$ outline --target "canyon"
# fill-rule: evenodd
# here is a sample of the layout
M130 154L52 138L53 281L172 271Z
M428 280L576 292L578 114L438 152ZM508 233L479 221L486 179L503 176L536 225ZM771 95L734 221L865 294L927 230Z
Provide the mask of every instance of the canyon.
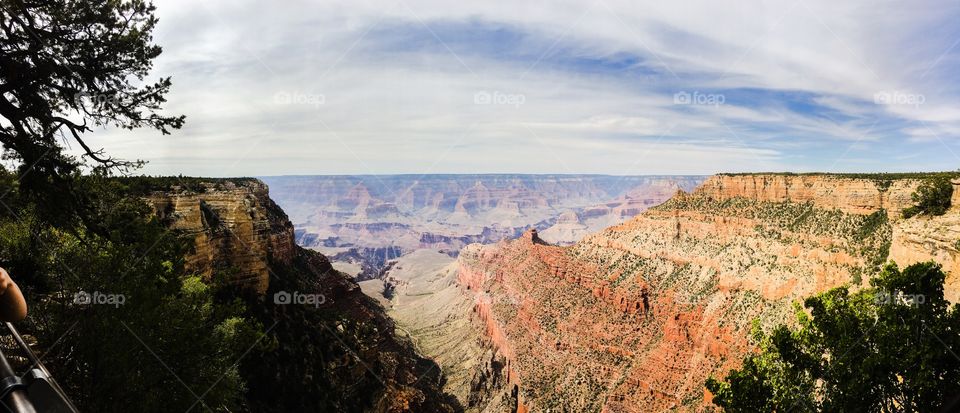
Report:
M704 380L736 367L755 346L749 339L755 320L762 329L795 322L793 305L804 297L843 285L861 289L890 259L901 266L934 259L947 269L946 296L955 303L960 297L957 255L960 236L960 191L955 191L954 207L944 216L903 219L900 213L925 175L752 174L712 176L691 192L678 191L667 201L627 221L587 236L571 246L558 246L542 239L541 232L531 228L518 238L485 245L475 244L463 248L454 262L440 263L419 274L405 257L394 260L383 279L397 286L392 299L384 301L391 315L422 343L420 350L443 366L446 374L472 377L469 393L464 397L462 380L455 391L468 411L596 411L604 412L709 411L711 396L703 387ZM440 337L458 337L474 360L457 360L445 355L450 343L437 343ZM463 311L463 302L472 304L468 314Z
M309 239L271 198L272 189L257 179L203 180L146 194L157 218L194 241L186 267L208 279L219 277L247 294L255 312L281 346L274 351L252 356L243 366L254 396L296 410L309 406L351 411L454 411L485 412L594 411L598 412L709 411L711 396L703 387L705 379L739 366L743 356L756 348L749 335L755 324L763 329L793 322L794 304L804 297L842 285L860 289L891 259L902 266L933 259L947 269L946 296L955 303L959 298L960 191L955 191L954 206L944 216L903 218L900 213L925 175L754 174L713 176L686 190L674 182L656 186L663 201L656 205L642 204L639 214L603 229L570 235L580 239L572 243L549 241L549 233L569 231L570 211L561 211L546 229L530 225L517 236L466 244L451 255L452 244L415 245L384 261L377 275L364 279L337 270L323 254L295 244ZM322 294L326 300L318 307L275 305L271 298L282 290ZM292 356L304 361L268 378L262 375ZM621 194L623 202L602 204L609 211L637 200ZM590 214L591 206L574 210L578 220Z
M704 179L699 176L633 176L482 174L478 175L370 175L348 176L277 176L260 178L268 185L275 200L290 215L298 245L319 251L330 257L337 269L363 280L377 278L390 260L420 249L440 250L453 257L466 245L516 238L528 228L538 228L546 241L567 246L588 234L616 224L666 200L678 189L691 190Z

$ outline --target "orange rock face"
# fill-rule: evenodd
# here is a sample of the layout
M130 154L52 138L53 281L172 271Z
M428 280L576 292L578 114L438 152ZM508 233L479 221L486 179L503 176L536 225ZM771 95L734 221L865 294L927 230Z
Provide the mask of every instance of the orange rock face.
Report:
M921 216L899 222L894 225L889 258L902 267L915 263L933 260L941 264L947 273L945 288L945 298L955 303L960 301L960 209L953 209L943 216L929 217ZM955 190L955 195L960 191Z
M780 202L812 202L820 208L835 209L854 214L867 214L884 209L895 215L912 204L910 196L919 184L920 180L904 179L888 181L869 179L853 179L840 176L820 175L762 175L720 175L712 176L697 189L696 194L722 200L740 197L761 201Z
M638 411L663 410L683 403L683 392L692 386L702 393L700 382L689 376L692 371L705 380L705 373L724 366L733 367L723 356L743 353L748 348L742 327L719 327L715 314L706 314L703 306L688 306L668 291L653 296L644 282L614 287L594 266L584 265L562 248L531 243L523 239L496 247L496 254L462 255L464 282L483 285L490 297L512 297L516 305L487 298L477 301L477 314L486 323L488 336L515 369L510 376L512 383L529 390L523 396L533 411L566 405L574 411ZM477 273L475 268L496 268L503 262L518 262L521 274ZM722 300L715 310L728 309L736 302L730 296ZM686 382L675 382L675 375L688 376Z
M763 328L793 321L792 303L800 298L841 285L864 285L886 259L893 231L886 208L899 208L915 183L897 181L877 186L871 180L762 175L743 177L713 177L691 195L683 194L627 222L591 236L568 248L543 244L533 232L513 241L465 248L459 256L459 282L465 293L475 296L475 312L491 342L508 361L510 384L517 386L518 398L529 411L574 411L641 412L673 410L705 411L711 398L702 385L708 377L738 366L743 356L754 348L748 337L755 318Z
M269 262L289 264L293 258L295 250L293 227L283 212L269 197L266 185L258 181L244 181L239 183L227 182L218 185L208 184L202 188L192 188L188 191L155 192L146 198L153 206L158 217L169 222L171 228L195 235L194 249L187 257L186 268L209 278L216 272L222 272L233 282L262 294L267 290L269 283Z

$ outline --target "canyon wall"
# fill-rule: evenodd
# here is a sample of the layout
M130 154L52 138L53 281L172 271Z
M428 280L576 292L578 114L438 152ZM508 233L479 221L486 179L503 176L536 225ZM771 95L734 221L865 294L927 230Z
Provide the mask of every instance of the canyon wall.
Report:
M223 272L230 282L249 288L260 294L266 293L269 283L269 266L271 261L288 265L292 262L295 251L293 226L279 207L270 199L267 186L258 180L239 180L216 182L201 182L194 188L179 186L163 192L154 192L148 196L148 202L154 207L156 215L173 229L194 235L194 249L186 258L187 270L198 273L209 279L216 271Z
M443 390L457 397L467 412L509 412L517 403L506 384L506 364L503 356L498 356L496 348L485 335L483 327L473 316L474 300L461 292L457 282L459 271L456 259L437 251L418 250L390 262L382 278L360 282L362 289L369 295L382 301L388 312L397 322L398 328L411 337L420 353L429 357L441 367L447 380ZM390 286L390 294L384 295L385 286Z
M920 178L890 179L882 175L863 177L823 174L777 174L727 175L721 174L709 178L696 190L696 194L721 201L738 197L767 202L811 202L818 207L826 209L837 209L844 212L856 214L867 214L883 209L898 217L901 210L911 205L910 195L921 181Z
M222 276L228 282L237 286L249 316L263 326L263 345L248 349L240 364L240 372L247 386L247 403L251 411L274 412L300 411L387 412L425 411L450 412L463 411L455 397L443 392L444 375L437 364L419 355L409 340L396 334L396 326L381 306L362 293L354 280L335 270L328 259L319 253L295 245L293 227L286 215L270 198L265 184L255 179L223 179L175 178L178 184L166 186L174 178L158 178L156 183L148 182L149 193L144 196L160 220L193 243L193 248L185 258L186 271L207 277ZM278 294L317 298L307 303L276 301Z
M953 194L950 211L941 216L920 216L910 219L901 221L894 225L893 230L889 259L897 263L902 267L910 264L932 260L941 264L948 273L945 288L945 298L954 303L960 302L960 180L953 180Z
M459 282L464 293L475 297L475 318L505 361L510 386L516 386L519 401L528 410L630 412L708 409L710 397L702 386L707 377L738 366L743 355L754 347L748 338L754 318L760 320L762 329L793 322L793 302L840 285L864 286L889 258L909 257L912 261L954 256L960 223L960 211L954 210L942 217L902 219L900 210L909 205L910 195L921 181L916 177L764 174L711 177L690 194L679 192L672 199L624 223L589 236L569 248L546 245L534 230L515 240L467 248L459 254ZM948 297L956 297L956 273L948 276ZM956 264L945 263L948 271Z
M273 195L295 224L324 223L337 219L348 219L352 222L397 222L413 216L421 216L448 223L477 226L477 218L486 218L489 224L532 217L534 223L547 217L541 211L580 206L589 206L618 199L631 201L634 206L663 202L659 194L652 194L644 188L691 189L703 180L704 176L626 176L580 175L493 174L459 175L437 174L405 175L278 176L260 178L270 186Z

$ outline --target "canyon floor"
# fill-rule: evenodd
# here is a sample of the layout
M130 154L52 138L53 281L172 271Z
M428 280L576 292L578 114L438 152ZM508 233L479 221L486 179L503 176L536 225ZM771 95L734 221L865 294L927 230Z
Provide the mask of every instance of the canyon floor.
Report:
M479 342L481 338L470 318L473 303L470 298L461 292L457 280L458 269L455 259L439 251L423 249L413 252L391 262L384 278L359 282L365 293L380 300L403 334L411 339L420 353L436 361L443 370L447 379L446 391L465 401L469 398L472 375L483 359L484 351ZM394 285L390 299L383 296L384 285Z

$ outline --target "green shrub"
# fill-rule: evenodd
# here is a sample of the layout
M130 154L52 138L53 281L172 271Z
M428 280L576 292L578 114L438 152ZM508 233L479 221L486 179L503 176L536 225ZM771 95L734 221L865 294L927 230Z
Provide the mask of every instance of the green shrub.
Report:
M714 395L713 403L730 412L787 411L810 412L883 412L956 411L951 403L960 392L960 360L953 349L960 348L960 306L953 305L944 298L943 287L946 275L940 266L932 262L913 264L902 270L890 263L871 283L871 287L852 293L844 286L805 299L806 311L797 307L797 330L780 325L768 333L763 332L757 320L754 325L754 339L759 345L759 351L746 356L741 367L731 371L721 380L710 378L705 385Z
M927 180L918 187L911 197L915 205L903 210L903 217L908 218L918 215L942 215L950 208L950 202L953 192L953 187L949 176L937 176Z

